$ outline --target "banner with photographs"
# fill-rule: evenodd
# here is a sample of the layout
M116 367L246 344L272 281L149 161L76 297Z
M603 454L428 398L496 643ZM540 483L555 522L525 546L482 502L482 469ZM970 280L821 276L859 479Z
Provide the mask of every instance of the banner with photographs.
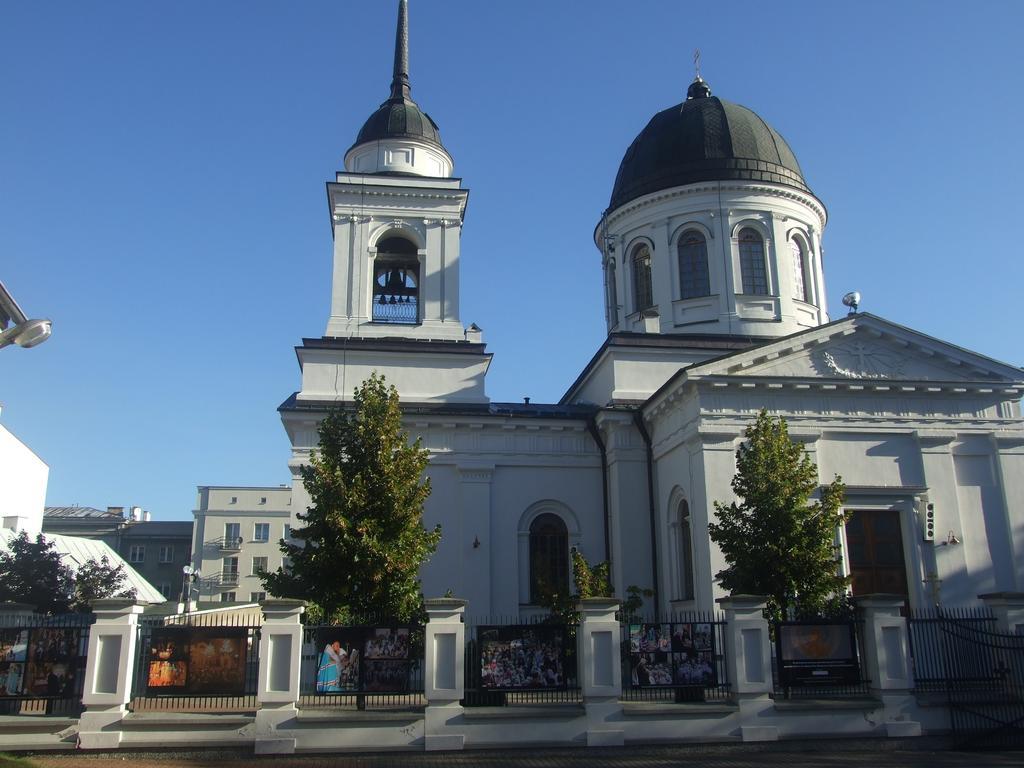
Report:
M543 625L515 625L511 626L478 626L477 635L481 666L481 688L499 691L530 690L558 690L567 688L566 665L566 633L564 627Z
M776 624L776 641L780 682L784 688L809 685L857 685L860 681L860 670L855 651L854 626L853 622L827 623L811 623L800 622Z
M714 624L705 622L630 624L629 629L629 645L632 685L639 687L707 686L716 684L715 647Z
M215 695L238 696L245 694L248 629L244 627L199 628L195 627L164 627L153 629L150 640L147 686L147 695Z
M319 654L316 677L316 693L372 692L377 693L405 693L409 688L410 658L410 629L406 627L321 627L316 634L317 647L322 649Z
M84 657L80 647L82 640L82 630L77 628L38 627L30 630L27 648L27 660L22 683L22 693L27 696L53 698L71 698L77 695L76 683ZM10 667L7 676L11 677Z
M0 630L0 697L18 696L22 692L28 648L28 629L9 628Z

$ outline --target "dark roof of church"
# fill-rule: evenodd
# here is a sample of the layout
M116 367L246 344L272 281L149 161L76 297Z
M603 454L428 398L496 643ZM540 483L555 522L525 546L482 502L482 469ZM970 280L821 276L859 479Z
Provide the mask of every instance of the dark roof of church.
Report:
M630 145L621 162L612 193L609 209L614 209L649 193L693 183L727 180L741 180L777 183L810 192L795 155L781 135L750 109L712 96L708 84L698 77L690 87L685 101L656 114Z
M390 138L402 138L420 140L444 149L437 124L411 98L408 56L408 13L406 0L400 0L396 35L393 77L390 96L367 120L359 132L353 146Z

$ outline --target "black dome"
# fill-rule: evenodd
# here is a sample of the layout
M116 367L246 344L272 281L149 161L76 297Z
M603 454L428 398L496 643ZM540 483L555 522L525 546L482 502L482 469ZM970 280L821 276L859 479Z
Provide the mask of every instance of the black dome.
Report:
M391 138L404 138L421 140L443 149L438 128L434 121L409 98L389 98L367 119L357 136L354 146L373 141Z
M754 112L744 107L712 96L706 83L698 79L690 87L686 101L656 114L628 148L619 167L609 207L614 209L646 194L673 187L699 182L726 180L745 180L778 183L810 193L796 158L786 141Z

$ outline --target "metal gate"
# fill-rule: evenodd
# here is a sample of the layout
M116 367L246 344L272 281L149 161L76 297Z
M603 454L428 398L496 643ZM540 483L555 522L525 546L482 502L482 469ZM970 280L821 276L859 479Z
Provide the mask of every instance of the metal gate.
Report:
M943 691L950 713L952 736L957 747L972 749L1024 749L1024 636L998 632L994 616L975 613L954 613L940 611L929 617L914 617L910 621L916 677L919 687Z

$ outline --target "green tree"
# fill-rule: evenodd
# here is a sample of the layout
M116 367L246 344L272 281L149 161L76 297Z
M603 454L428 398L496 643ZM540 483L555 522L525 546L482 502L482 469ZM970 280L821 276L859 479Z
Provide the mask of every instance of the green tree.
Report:
M305 599L314 605L326 620L346 616L380 616L406 622L423 612L418 569L435 551L441 535L440 526L429 532L422 525L423 506L430 493L430 479L422 477L429 458L418 437L411 445L402 428L398 394L394 386L387 386L383 377L373 374L356 389L352 408L332 408L318 427L319 446L299 472L312 504L297 516L303 525L291 532L297 543L282 541L281 549L291 566L260 575L270 595Z
M0 602L9 601L25 603L34 606L39 613L62 613L68 610L73 587L73 571L61 562L62 555L54 549L54 544L39 533L33 541L25 531L21 531L11 540L7 551L0 551Z
M710 537L720 548L729 566L717 574L724 588L735 594L767 595L769 617L783 619L791 608L801 615L824 614L844 603L848 578L840 575L838 565L839 551L835 543L836 528L847 519L841 509L845 487L839 476L821 489L820 500L811 502L811 495L818 487L816 467L802 447L790 440L785 419L773 420L763 409L745 433L746 440L736 452L737 470L731 485L740 502L716 503L717 521L708 525Z
M137 594L134 588L126 585L126 567L123 563L114 567L105 554L100 560L90 559L82 564L74 575L74 584L71 605L72 610L83 613L91 613L91 602L97 599L114 597L134 599Z

